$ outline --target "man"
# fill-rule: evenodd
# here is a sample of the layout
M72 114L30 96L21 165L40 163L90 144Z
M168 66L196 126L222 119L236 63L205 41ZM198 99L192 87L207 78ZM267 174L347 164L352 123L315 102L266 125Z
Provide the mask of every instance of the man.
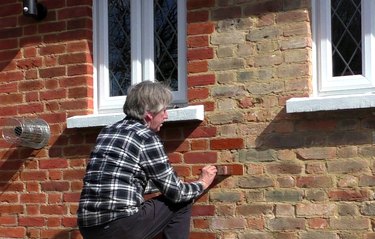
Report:
M131 87L127 96L123 109L126 116L124 120L103 128L98 136L96 145L90 156L83 182L84 182L78 209L78 223L81 233L85 239L150 239L161 233L165 239L187 239L189 235L192 202L208 188L214 179L217 171L215 166L209 165L204 167L197 181L188 183L182 182L177 176L170 164L159 137L156 133L168 117L166 107L171 103L172 97L171 91L161 83L146 81ZM160 196L144 201L144 193L153 192L155 188L159 190Z

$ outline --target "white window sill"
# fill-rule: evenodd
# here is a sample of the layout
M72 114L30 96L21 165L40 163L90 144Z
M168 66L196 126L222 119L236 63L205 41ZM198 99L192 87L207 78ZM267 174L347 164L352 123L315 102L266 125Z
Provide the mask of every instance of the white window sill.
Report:
M86 115L74 116L67 119L67 128L79 128L90 127L105 126L116 122L123 119L126 116L122 113L114 113L112 114L98 114ZM204 121L204 105L195 105L193 106L189 106L181 108L167 110L168 114L168 118L165 122L188 121Z
M350 109L368 108L375 107L375 94L361 94L359 95L348 95L334 96L316 97L294 98L287 100L286 105L286 112L289 113L305 112L328 111Z

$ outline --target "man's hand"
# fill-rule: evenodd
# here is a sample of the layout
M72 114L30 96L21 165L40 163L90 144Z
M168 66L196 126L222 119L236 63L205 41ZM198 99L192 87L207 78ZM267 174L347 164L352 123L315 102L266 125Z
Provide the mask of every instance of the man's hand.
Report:
M199 177L198 181L202 182L203 185L203 189L206 190L212 183L215 177L217 172L217 168L215 166L211 165L206 165L208 166L203 167L201 171L200 177Z

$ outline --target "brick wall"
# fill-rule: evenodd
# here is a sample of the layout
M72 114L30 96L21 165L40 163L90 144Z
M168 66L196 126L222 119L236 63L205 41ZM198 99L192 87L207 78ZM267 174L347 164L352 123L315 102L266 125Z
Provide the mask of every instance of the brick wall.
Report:
M199 172L199 168L206 163L231 165L232 176L217 176L216 186L198 200L193 208L191 239L213 238L244 239L256 238L305 239L375 239L373 228L375 212L374 193L375 179L373 175L375 151L373 147L375 120L371 110L358 110L291 114L285 114L285 100L291 97L308 95L311 90L311 54L310 1L304 0L188 0L188 95L190 104L203 104L205 108L205 122L171 123L165 125L161 132L170 159L180 176L192 181ZM92 0L41 1L49 8L48 17L39 22L22 15L22 0L2 0L0 7L0 127L7 118L17 116L38 116L46 120L51 127L52 137L47 147L37 150L12 146L0 138L0 238L34 238L77 239L82 238L77 231L75 214L87 157L100 128L66 129L66 120L69 116L92 113L93 104L92 49Z

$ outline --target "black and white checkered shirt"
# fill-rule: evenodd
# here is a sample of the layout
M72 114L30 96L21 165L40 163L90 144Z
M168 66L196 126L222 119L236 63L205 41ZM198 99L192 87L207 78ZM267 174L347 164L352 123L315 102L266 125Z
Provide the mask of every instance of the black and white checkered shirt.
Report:
M199 196L203 191L203 185L197 182L187 183L182 182L176 175L169 162L163 146L157 134L152 131L139 121L129 119L125 119L102 129L97 139L96 145L92 152L87 166L87 170L83 180L83 187L79 204L78 215L78 225L82 227L87 227L100 225L125 216L130 216L137 212L139 207L144 201L143 195L151 190L155 187L170 200L174 202L182 202L191 200ZM149 187L151 181L153 186Z

